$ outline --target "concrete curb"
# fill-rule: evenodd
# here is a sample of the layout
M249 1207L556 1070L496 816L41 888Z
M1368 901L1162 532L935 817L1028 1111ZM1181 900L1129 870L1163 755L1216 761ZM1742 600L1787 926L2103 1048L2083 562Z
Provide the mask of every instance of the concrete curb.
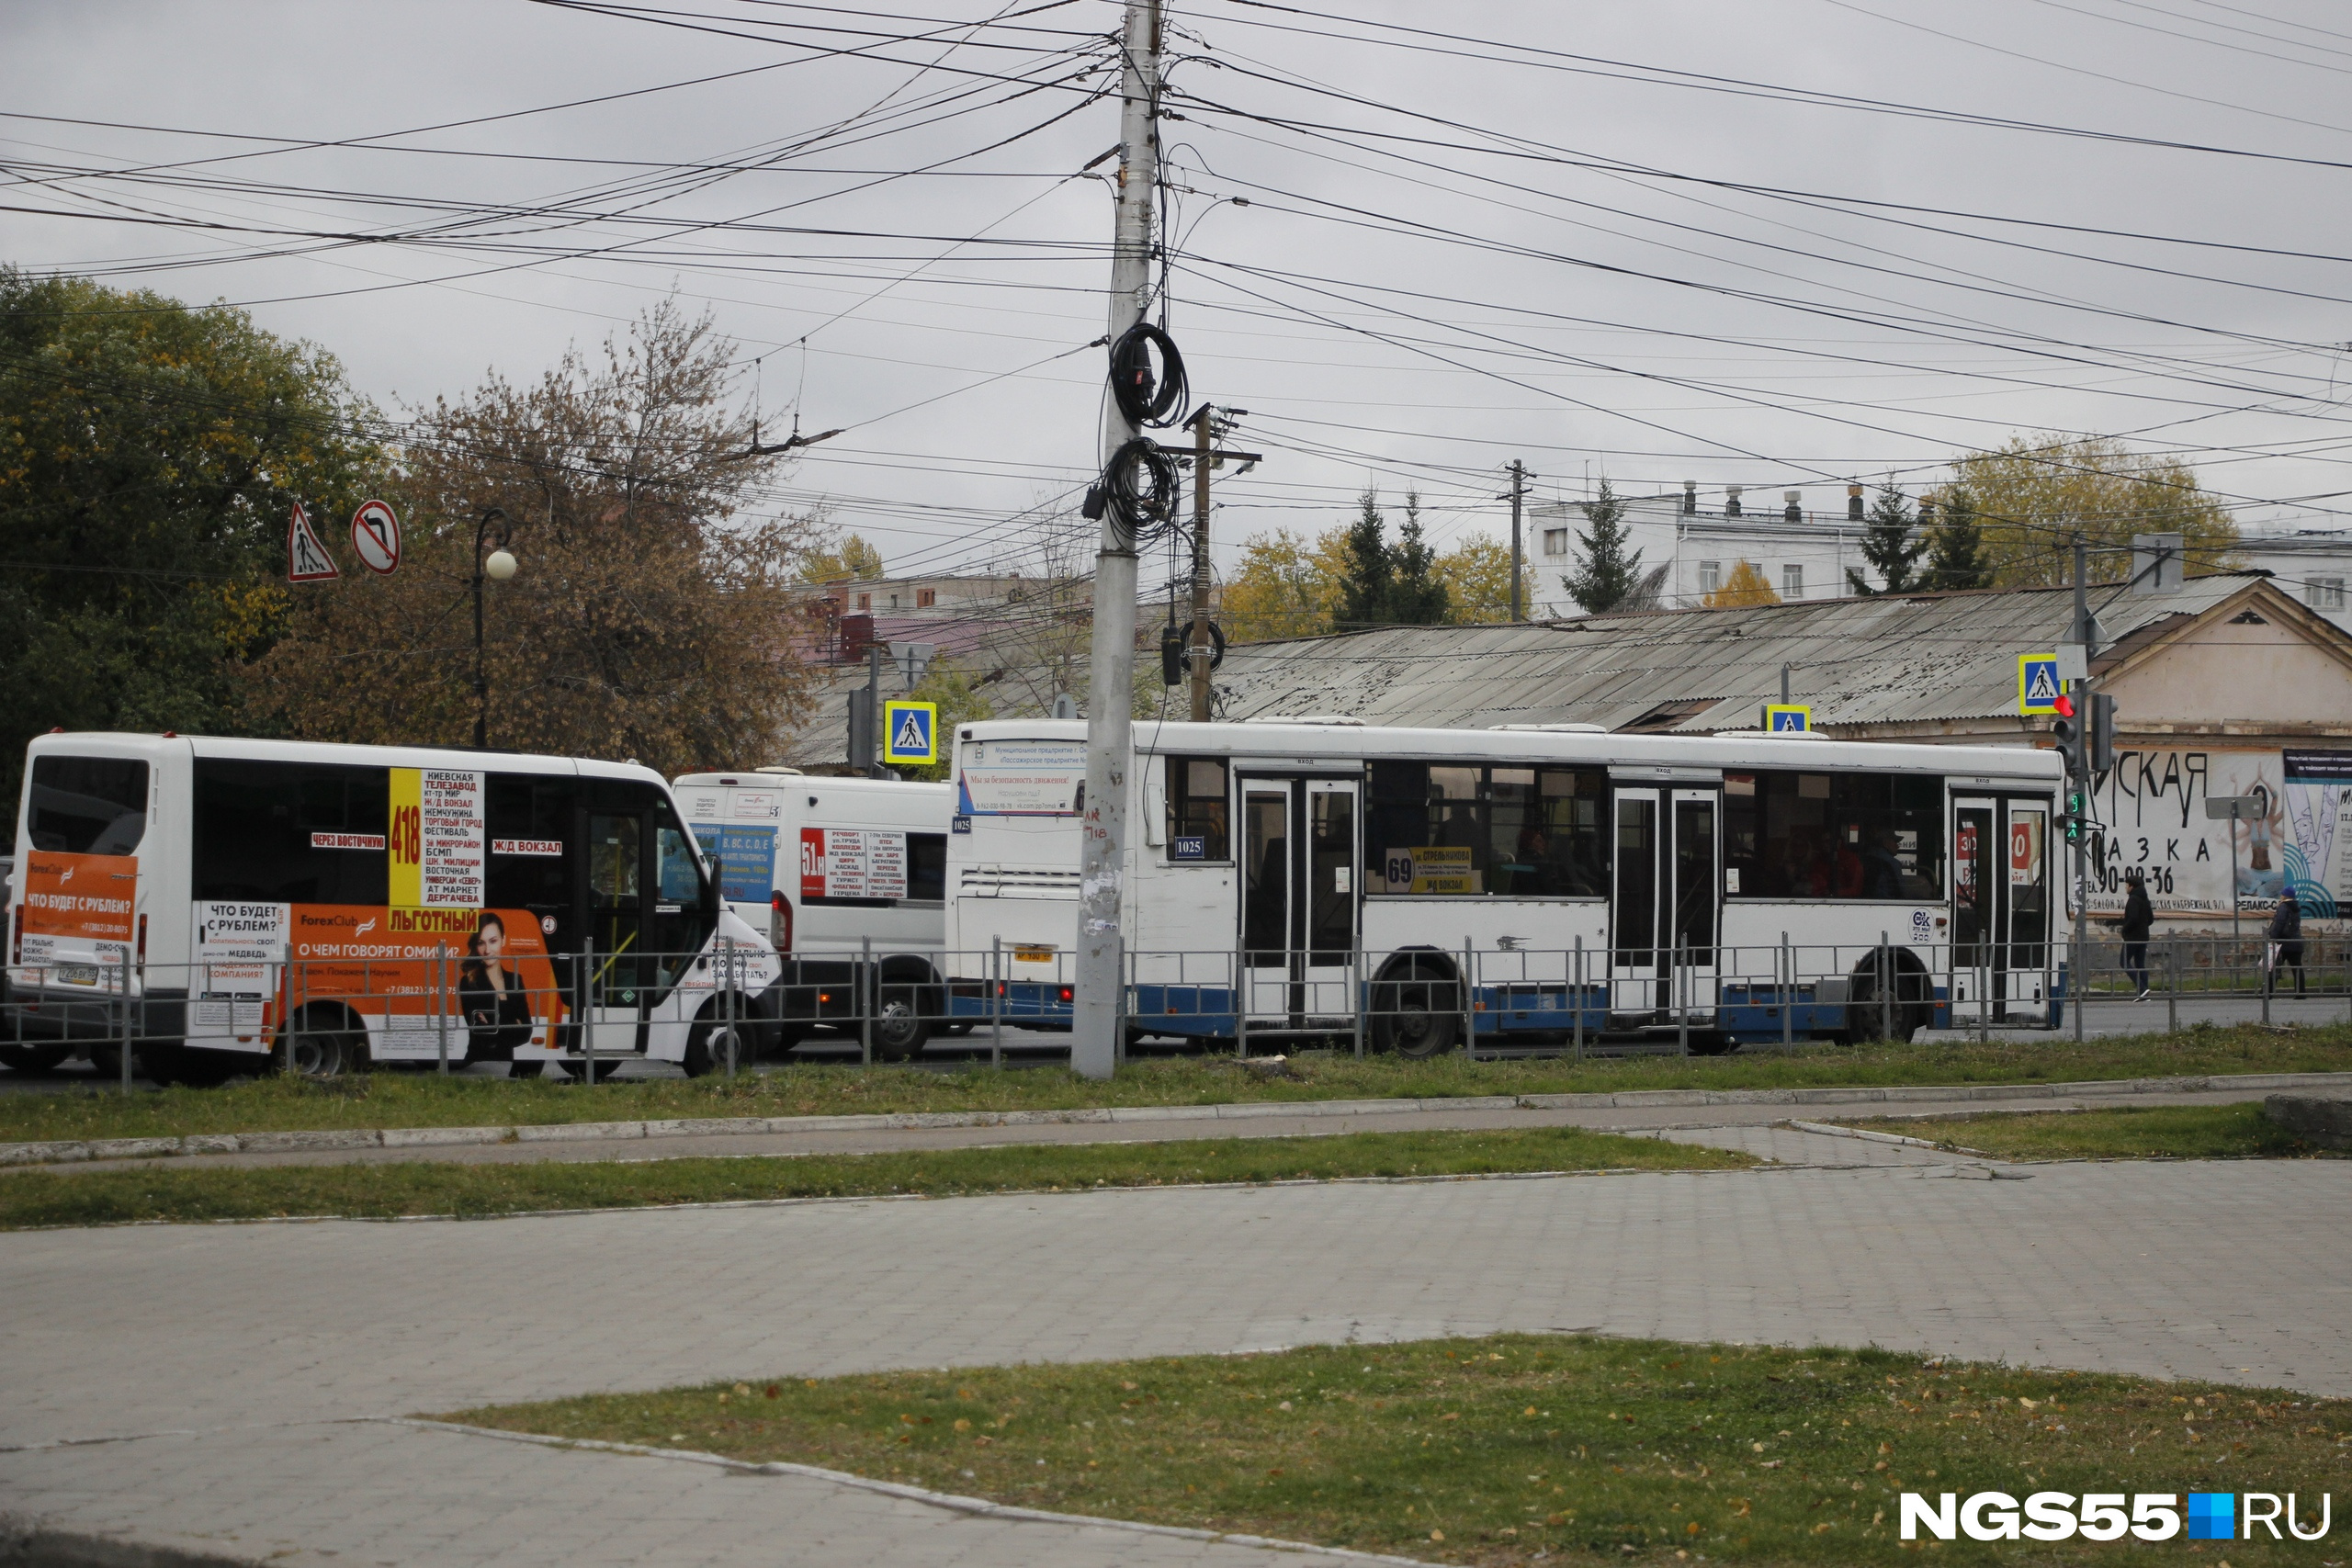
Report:
M1096 1529L1366 1562L1428 1568L1425 1561L1271 1538L1026 1508L826 1469L783 1461L753 1462L702 1452L596 1440L569 1438L410 1417L383 1417L383 1424L554 1448L580 1450L707 1465L747 1475L785 1475L813 1479L972 1517Z
M1468 1111L1646 1109L1719 1106L1825 1106L2000 1101L2230 1090L2260 1091L2352 1086L2352 1073L2276 1073L2051 1083L1940 1086L1863 1086L1751 1090L1665 1089L1610 1093L1292 1101L1272 1100L1208 1105L961 1112L905 1112L399 1129L352 1129L0 1144L0 1167L227 1153L261 1153L494 1144L649 1140L671 1137L1242 1120L1272 1117L1341 1117Z

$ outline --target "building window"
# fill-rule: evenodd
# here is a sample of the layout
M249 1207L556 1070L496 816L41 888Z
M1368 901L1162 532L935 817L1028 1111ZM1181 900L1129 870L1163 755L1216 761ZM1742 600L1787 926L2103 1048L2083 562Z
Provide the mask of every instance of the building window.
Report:
M1698 584L1700 592L1706 594L1715 593L1721 586L1721 562L1714 560L1702 560L1698 563Z
M934 607L936 604L936 591L930 589L918 589L916 592L916 608Z
M2307 603L2312 608L2325 611L2342 611L2345 607L2345 579L2340 576L2316 576L2306 579Z
M1543 547L1546 558L1566 558L1569 551L1570 530L1565 527L1546 529L1543 531Z
M872 605L872 596L870 592L857 594L857 609L862 612L870 612Z
M1781 575L1781 596L1783 600L1802 599L1804 595L1804 567L1800 563L1789 563L1783 565Z

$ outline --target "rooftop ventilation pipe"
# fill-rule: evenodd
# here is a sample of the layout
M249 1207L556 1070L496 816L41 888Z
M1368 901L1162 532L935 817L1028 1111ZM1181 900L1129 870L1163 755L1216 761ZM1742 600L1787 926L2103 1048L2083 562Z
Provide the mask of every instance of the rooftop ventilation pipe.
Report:
M1726 487L1726 500L1724 513L1726 516L1736 517L1742 515L1741 497L1744 490L1743 486L1735 484Z
M1849 521L1860 522L1864 519L1863 486L1857 482L1849 482L1848 488L1847 516Z
M1783 520L1790 523L1801 523L1804 519L1801 501L1801 491L1794 490L1783 491L1784 510Z

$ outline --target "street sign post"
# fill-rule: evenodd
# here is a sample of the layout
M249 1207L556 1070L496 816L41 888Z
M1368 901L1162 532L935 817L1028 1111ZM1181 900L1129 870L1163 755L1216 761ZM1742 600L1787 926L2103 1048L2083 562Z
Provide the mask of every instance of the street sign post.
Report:
M2063 690L2058 656L2054 653L2035 653L2018 656L2018 705L2021 716L2052 715L2058 711L2059 698Z
M891 701L885 704L884 760L886 763L930 763L937 761L937 705L926 702Z
M1763 709L1763 728L1770 733L1807 733L1812 729L1810 706L1805 705L1767 704Z
M2230 821L2232 825L2229 834L2231 852L2229 896L2232 906L2233 945L2241 935L2237 875L2236 822L2259 819L2267 814L2267 800L2261 795L2209 796L2204 804L2207 819Z

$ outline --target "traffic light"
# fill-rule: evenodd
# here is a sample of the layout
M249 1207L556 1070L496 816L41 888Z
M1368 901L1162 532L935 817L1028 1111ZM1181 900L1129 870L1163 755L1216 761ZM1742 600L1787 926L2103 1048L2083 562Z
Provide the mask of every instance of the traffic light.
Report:
M2086 825L2086 793L2079 788L2070 789L2067 796L2064 821L2065 839L2068 843L2080 842Z
M2087 767L2093 774L2111 770L2114 762L2115 697L2106 694L2092 694L2089 698L2086 738Z

